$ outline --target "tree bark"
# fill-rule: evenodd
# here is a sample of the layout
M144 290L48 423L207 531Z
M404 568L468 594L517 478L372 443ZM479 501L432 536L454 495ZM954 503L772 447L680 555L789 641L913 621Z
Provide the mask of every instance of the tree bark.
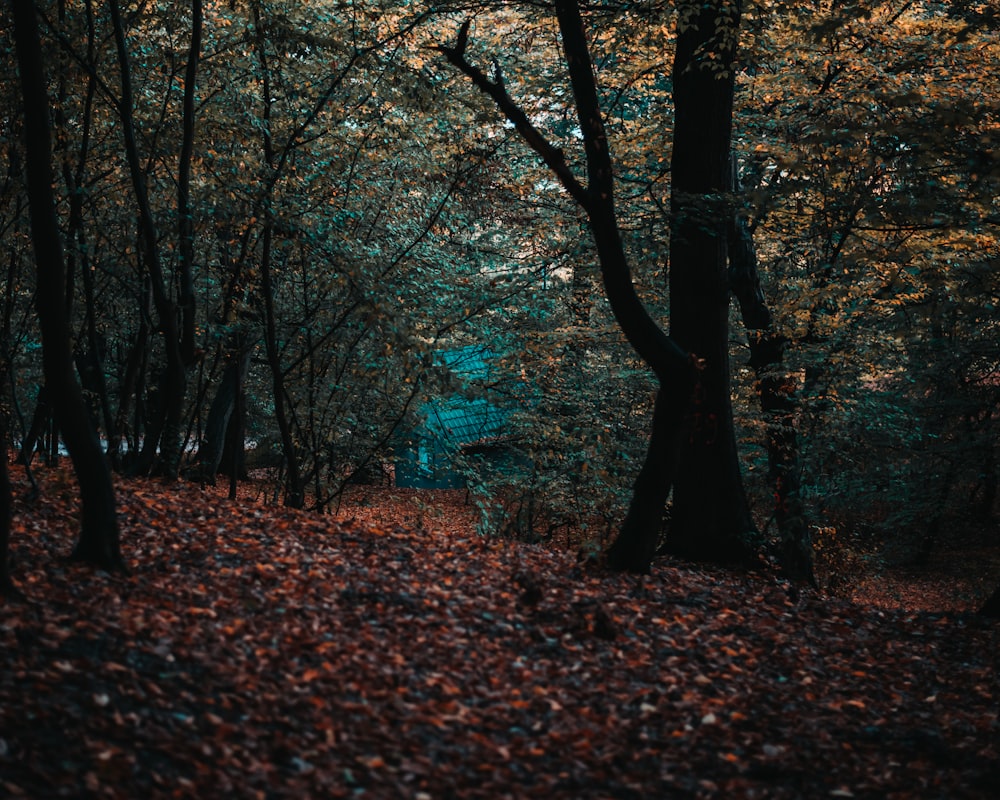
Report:
M261 273L261 291L265 314L264 342L267 359L271 372L275 419L278 426L287 473L284 490L284 506L302 508L305 502L305 483L286 405L287 391L285 385L277 337L275 297L271 268L272 244L274 226L271 211L273 184L268 184L262 202L262 210L265 219L261 245L260 269ZM262 145L265 161L276 175L278 171L276 155L271 130L271 103L270 74L259 4L253 6L257 53L262 75L263 112L262 117Z
M1000 587L998 587L982 606L979 613L984 616L1000 619Z
M773 327L772 315L764 296L759 277L757 256L752 233L745 220L736 212L730 217L728 270L730 286L738 301L744 325L748 332L750 363L756 374L759 400L765 424L765 445L768 455L768 473L773 485L774 515L780 538L778 557L782 573L792 580L815 585L812 545L800 492L801 474L796 417L799 405L797 379L781 370L786 340ZM736 161L731 159L732 189L741 192Z
M65 264L52 192L53 178L49 108L35 8L32 0L12 0L15 42L24 104L27 180L33 244L37 270L36 304L42 336L44 380L52 396L55 415L71 458L80 488L82 510L80 535L72 557L112 570L124 569L120 551L116 505L110 470L101 450L100 443L85 410L81 389L74 374L68 321L65 316Z
M203 444L199 451L200 478L203 482L214 485L233 435L234 418L238 399L242 392L242 377L247 373L253 348L242 345L240 341L236 341L235 346L228 359L211 405L205 427ZM236 455L233 461L233 474L239 474L240 457Z
M740 18L740 2L721 0L703 3L687 0L678 6L676 55L673 66L674 134L671 164L670 309L670 335L681 348L697 354L704 364L695 393L689 436L683 446L673 494L670 530L664 549L674 554L697 560L743 562L751 559L756 531L743 486L736 444L729 385L729 289L727 275L728 184L736 42Z

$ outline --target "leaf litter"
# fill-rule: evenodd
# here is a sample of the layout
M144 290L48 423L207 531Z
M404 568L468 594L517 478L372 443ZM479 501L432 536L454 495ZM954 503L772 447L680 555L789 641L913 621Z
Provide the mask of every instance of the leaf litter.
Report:
M75 533L72 502L51 493L15 518L14 575L29 602L0 604L0 795L12 797L208 797L611 798L994 797L1000 776L998 624L970 614L868 608L793 587L766 573L748 574L667 561L642 578L603 573L563 549L476 537L469 526L436 523L433 514L405 526L379 517L342 519L229 500L191 486L128 480L118 486L128 576L113 576L65 561Z

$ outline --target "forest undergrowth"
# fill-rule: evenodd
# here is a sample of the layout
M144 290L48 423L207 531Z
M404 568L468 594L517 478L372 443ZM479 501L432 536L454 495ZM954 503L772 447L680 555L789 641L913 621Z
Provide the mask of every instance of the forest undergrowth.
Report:
M723 797L987 798L1000 782L999 626L960 607L907 606L906 598L870 605L797 588L766 572L740 573L667 560L642 577L608 574L577 560L566 548L478 538L463 492L427 494L355 487L336 514L322 516L239 500L189 484L125 481L118 484L127 575L111 575L66 561L74 540L75 486L62 472L43 472L41 496L29 505L19 484L13 539L13 576L27 600L0 604L0 795L31 798L238 797L582 798Z

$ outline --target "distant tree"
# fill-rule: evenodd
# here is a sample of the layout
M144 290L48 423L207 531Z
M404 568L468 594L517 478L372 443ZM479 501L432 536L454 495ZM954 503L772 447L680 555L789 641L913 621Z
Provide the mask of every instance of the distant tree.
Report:
M180 288L177 301L171 296L168 279L164 271L160 240L143 165L135 119L135 104L131 63L124 21L117 0L110 0L108 5L113 26L122 95L116 104L140 227L143 259L166 355L166 363L160 384L158 409L145 438L135 471L146 474L152 470L159 449L159 472L168 479L177 479L180 467L182 440L182 426L188 367L194 360L195 300L193 285L193 224L190 203L191 165L194 153L195 111L194 95L201 45L202 9L200 0L191 0L191 34L185 78L182 120L182 142L179 156L177 184L178 249L180 257L175 279Z
M75 376L66 309L66 271L52 189L53 179L49 107L35 7L31 0L11 0L15 43L23 101L27 191L30 207L32 238L37 269L36 305L42 334L43 364L46 385L51 393L55 416L71 458L80 488L82 510L80 535L73 553L74 558L112 570L122 569L116 505L110 470L85 406L80 385Z
M784 362L787 339L777 327L769 304L763 292L752 230L743 215L737 209L731 216L729 232L728 277L731 289L738 302L743 322L748 334L749 362L755 373L768 461L768 473L773 489L773 518L777 525L780 539L778 557L782 572L791 579L815 584L812 544L801 495L801 464L797 419L800 406L797 376L790 373ZM733 197L738 201L742 194L736 157L731 160Z
M984 67L1000 60L1000 39L975 15L956 19L954 3L915 4L885 0L861 17L841 5L776 15L758 10L748 15L752 46L746 53L737 125L746 217L761 256L763 288L773 312L773 343L783 343L785 365L772 376L789 378L778 414L795 421L810 446L801 448L801 506L835 540L821 547L820 563L841 544L895 561L935 557L940 544L967 531L991 531L998 485L996 369L998 363L996 309L1000 295L996 265L1000 232L995 208L1000 169L984 148L996 127L997 70ZM755 370L765 341L751 341L750 359Z

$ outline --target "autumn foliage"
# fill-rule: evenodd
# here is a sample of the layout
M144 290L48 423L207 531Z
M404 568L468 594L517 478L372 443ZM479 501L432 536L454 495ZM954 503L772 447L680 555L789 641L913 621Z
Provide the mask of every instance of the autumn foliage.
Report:
M740 575L667 561L642 578L601 573L563 550L478 537L431 513L405 528L371 506L368 523L222 499L207 491L135 480L119 487L128 576L113 576L65 561L75 535L70 482L55 472L45 475L42 498L29 510L19 501L14 547L16 579L29 601L0 605L0 792L9 797L563 797L992 797L998 781L998 627L974 614L873 610L796 589L766 573Z

